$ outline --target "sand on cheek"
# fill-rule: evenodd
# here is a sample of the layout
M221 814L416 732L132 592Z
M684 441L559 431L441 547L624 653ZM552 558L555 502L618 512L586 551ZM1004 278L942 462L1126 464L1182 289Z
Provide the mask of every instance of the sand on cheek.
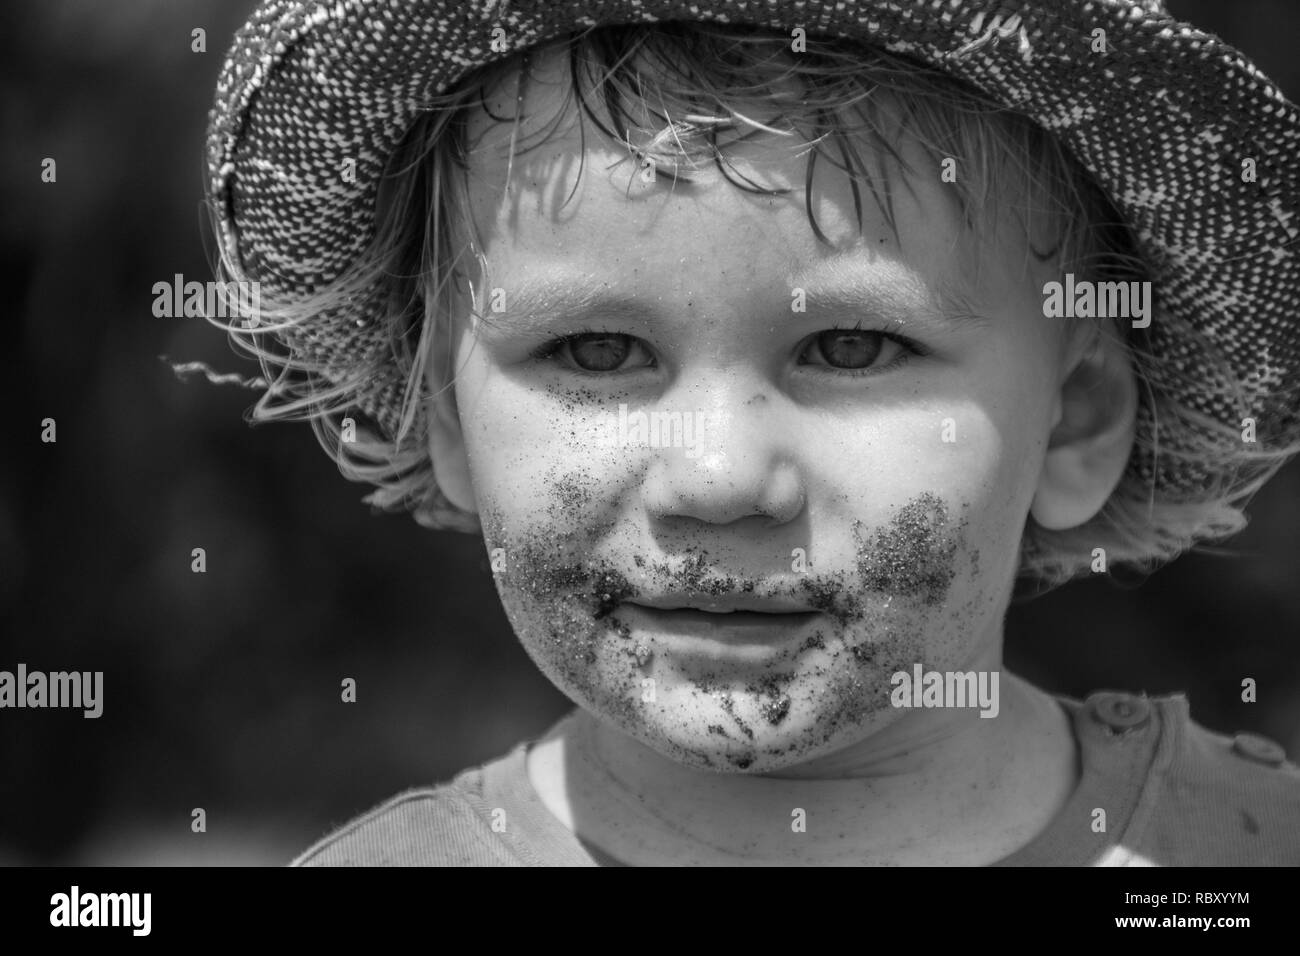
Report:
M627 570L595 556L613 524L582 524L596 489L580 474L555 477L550 506L522 531L506 527L498 512L484 508L484 529L489 549L504 548L505 563L495 578L506 613L529 655L552 682L575 702L662 753L690 765L753 772L787 766L853 741L889 710L889 675L915 665L938 666L936 655L958 654L963 626L969 626L973 601L956 608L948 599L959 568L978 572L978 554L966 546L966 517L954 518L940 497L928 492L914 497L881 527L852 526L855 560L851 569L803 574L791 594L825 614L804 640L742 679L724 671L684 674L655 646L638 641L619 615L620 603L644 593L683 589L719 594L756 590L756 582L718 574L703 548L670 566L634 555ZM648 678L654 682L654 700L644 700Z

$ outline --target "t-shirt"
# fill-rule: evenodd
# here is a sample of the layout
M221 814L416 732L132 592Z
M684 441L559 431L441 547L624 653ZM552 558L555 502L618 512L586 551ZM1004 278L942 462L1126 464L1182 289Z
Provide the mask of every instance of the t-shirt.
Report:
M1099 691L1083 701L1057 697L1070 718L1080 755L1080 781L1060 812L1034 840L994 865L1065 866L1100 865L1300 865L1300 772L1275 742L1255 734L1218 735L1192 722L1185 696L1151 697ZM326 836L293 861L292 866L589 866L621 864L580 839L546 808L530 783L524 763L531 741L522 742L502 757L462 772L449 783L402 792ZM1097 809L1105 810L1104 828L1098 825Z

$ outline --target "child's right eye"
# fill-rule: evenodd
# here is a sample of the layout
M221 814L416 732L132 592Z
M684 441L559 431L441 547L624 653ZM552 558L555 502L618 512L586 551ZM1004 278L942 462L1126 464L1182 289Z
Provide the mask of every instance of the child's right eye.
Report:
M558 357L561 361L580 372L597 374L642 367L654 367L654 360L640 339L621 333L597 332L579 332L548 341L532 352L532 357L538 360L545 360ZM630 357L642 354L645 360L633 365L624 366Z

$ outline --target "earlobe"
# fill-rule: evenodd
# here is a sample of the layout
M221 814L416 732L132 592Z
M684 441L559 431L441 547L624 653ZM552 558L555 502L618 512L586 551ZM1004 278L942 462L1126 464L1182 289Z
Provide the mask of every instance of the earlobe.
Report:
M1078 361L1062 383L1057 399L1057 412L1030 512L1036 523L1047 530L1063 530L1084 524L1099 512L1123 476L1134 442L1138 388L1127 351L1116 333L1108 327L1098 334L1093 348Z

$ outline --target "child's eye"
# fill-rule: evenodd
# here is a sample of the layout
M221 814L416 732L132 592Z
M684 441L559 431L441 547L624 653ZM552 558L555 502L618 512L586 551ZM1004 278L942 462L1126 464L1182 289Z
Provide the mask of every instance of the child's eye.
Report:
M629 368L653 366L653 359L639 339L622 333L594 332L580 332L549 341L533 352L533 358L541 360L557 357L581 371L592 373L611 372ZM630 366L624 366L630 357L643 359Z
M840 374L853 374L873 373L901 365L914 355L925 354L920 346L911 340L893 333L858 329L828 329L813 336L802 351L798 365L826 365Z
M801 349L798 364L828 367L837 374L855 375L872 374L902 365L912 356L926 354L926 350L917 343L893 332L838 328L823 331L812 336ZM562 336L546 342L531 353L534 359L543 361L555 358L574 370L589 374L604 374L654 366L656 362L643 341L631 335L600 331L583 331Z

